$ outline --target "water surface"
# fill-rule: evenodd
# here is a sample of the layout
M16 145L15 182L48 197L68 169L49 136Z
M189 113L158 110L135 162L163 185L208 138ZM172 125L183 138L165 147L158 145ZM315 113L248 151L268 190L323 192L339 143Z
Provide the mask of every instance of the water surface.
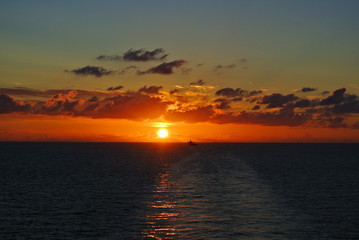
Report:
M0 179L1 183L0 214L0 239L329 239L334 238L359 239L359 174L358 144L224 144L216 143L191 146L184 144L126 143L0 143Z

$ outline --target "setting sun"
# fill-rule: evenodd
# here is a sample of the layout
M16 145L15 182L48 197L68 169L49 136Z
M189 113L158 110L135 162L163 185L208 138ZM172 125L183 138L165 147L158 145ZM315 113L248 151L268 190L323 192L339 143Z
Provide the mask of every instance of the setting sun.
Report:
M168 131L165 129L159 129L157 132L158 137L162 138L166 138L168 135Z

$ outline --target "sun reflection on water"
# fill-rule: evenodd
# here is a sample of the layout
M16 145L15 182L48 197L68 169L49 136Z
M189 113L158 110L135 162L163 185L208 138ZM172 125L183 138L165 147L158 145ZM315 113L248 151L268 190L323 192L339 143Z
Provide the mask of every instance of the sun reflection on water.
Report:
M180 216L179 209L179 204L177 200L175 200L176 192L173 188L175 182L171 178L170 173L167 171L159 174L156 183L155 181L154 189L151 193L151 200L149 203L149 209L146 215L146 224L147 229L142 233L145 238L160 239L177 239L181 237L181 235L178 230L178 226L176 224L176 219Z

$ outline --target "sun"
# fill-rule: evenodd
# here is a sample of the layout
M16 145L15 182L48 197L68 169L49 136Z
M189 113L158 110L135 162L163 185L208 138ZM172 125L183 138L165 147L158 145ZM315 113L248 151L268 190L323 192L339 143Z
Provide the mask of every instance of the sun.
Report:
M158 130L157 133L158 137L162 138L166 138L168 135L168 133L167 129L162 128Z

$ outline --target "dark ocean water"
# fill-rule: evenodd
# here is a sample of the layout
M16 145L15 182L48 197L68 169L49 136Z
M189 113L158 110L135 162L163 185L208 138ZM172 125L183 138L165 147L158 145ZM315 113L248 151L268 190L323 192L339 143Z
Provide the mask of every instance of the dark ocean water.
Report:
M359 144L202 144L195 146L184 144L94 143L0 143L0 240L15 239L172 239L359 239Z

